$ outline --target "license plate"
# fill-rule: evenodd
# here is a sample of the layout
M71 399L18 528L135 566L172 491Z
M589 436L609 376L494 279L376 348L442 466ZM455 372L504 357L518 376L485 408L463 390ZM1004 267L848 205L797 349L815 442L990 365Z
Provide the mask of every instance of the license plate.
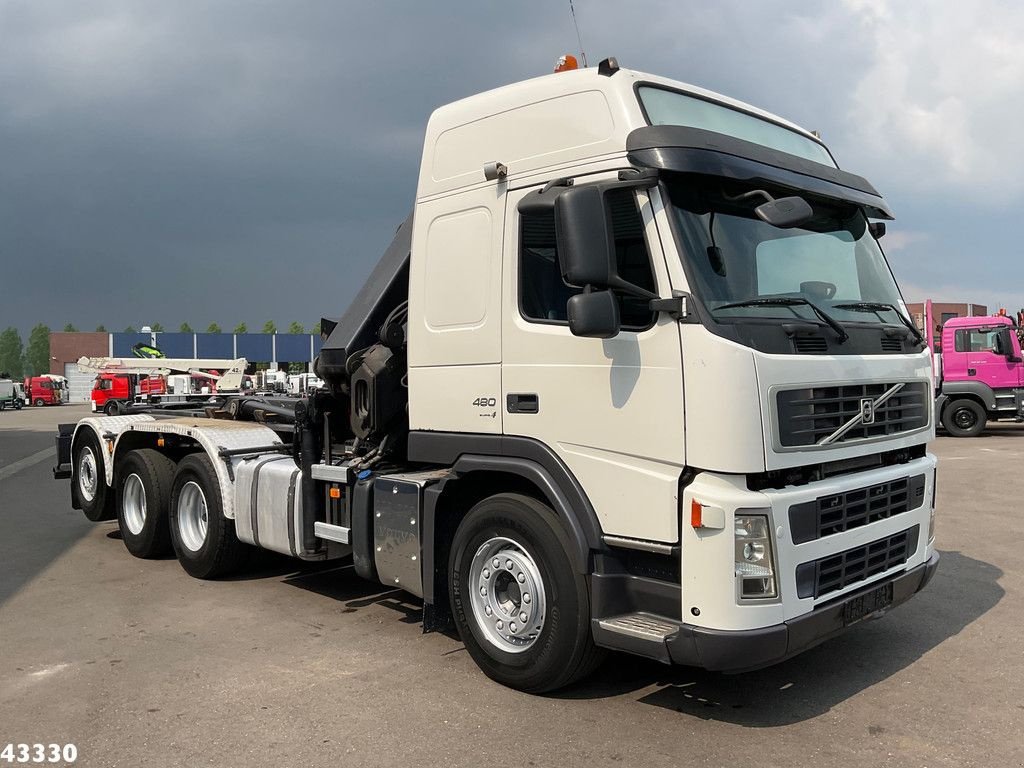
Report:
M844 625L849 625L857 622L876 612L880 611L890 606L893 600L893 584L889 583L850 600L843 606L843 615Z

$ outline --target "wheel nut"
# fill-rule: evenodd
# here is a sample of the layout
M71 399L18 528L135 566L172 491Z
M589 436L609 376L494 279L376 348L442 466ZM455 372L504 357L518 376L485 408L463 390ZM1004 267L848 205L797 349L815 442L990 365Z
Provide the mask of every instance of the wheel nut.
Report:
M502 630L504 628L504 624L503 621L499 620L496 622L496 626L498 630Z
M481 586L480 591L481 596L486 597L487 595L487 591L486 587L482 587Z
M524 603L528 603L527 604L531 602L531 597L529 593L524 593L522 597Z
M485 579L488 579L490 576L490 570L485 568L482 574Z
M517 631L517 627L516 623L512 622L509 626L511 632L515 633Z
M517 575L517 579L519 583L524 583L525 581L525 575L521 572Z
M486 615L489 616L492 614L492 610L490 606L485 606L484 610Z
M514 566L514 564L512 560L506 560L506 568L509 570L513 570Z
M520 620L525 623L526 621L527 623L528 618L527 614L525 612L521 612L519 615Z
M493 566L493 567L497 569L501 567L500 559L496 558L494 558L492 562Z

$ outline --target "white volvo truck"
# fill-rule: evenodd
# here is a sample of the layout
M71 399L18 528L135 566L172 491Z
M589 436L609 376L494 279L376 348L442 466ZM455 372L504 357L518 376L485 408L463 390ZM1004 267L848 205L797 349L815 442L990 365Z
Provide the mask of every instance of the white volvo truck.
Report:
M426 630L453 623L484 673L506 685L535 693L564 686L592 671L605 648L712 670L743 671L784 660L912 597L933 575L935 459L925 448L933 436L931 364L878 243L891 210L868 181L841 169L816 135L762 110L684 83L622 69L611 58L598 67L555 74L490 91L437 109L427 128L414 210L342 319L331 326L316 368L325 388L302 399L226 396L200 410L131 407L120 417L91 416L60 429L57 477L71 478L72 503L91 519L117 518L128 551L145 558L173 549L188 574L211 579L239 566L248 547L261 547L312 561L351 558L356 574L422 597Z

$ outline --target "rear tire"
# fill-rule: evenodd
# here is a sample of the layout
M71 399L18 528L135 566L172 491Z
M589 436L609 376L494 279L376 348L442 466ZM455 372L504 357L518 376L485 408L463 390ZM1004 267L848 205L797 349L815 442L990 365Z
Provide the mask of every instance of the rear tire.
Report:
M590 673L605 654L594 645L590 626L590 605L586 579L572 568L567 537L552 509L536 499L516 494L500 494L481 501L467 514L455 534L449 562L449 591L453 616L468 652L485 674L501 684L526 692L541 693L569 685Z
M236 536L234 522L224 516L219 482L209 458L203 454L192 454L181 460L174 478L169 515L171 539L175 553L184 570L195 578L210 579L223 575L239 567L246 556L246 547Z
M151 449L132 450L118 463L116 482L117 494L116 501L117 517L123 541L127 550L137 558L152 558L162 556L170 551L170 534L168 524L168 513L175 470L175 463L159 452Z
M90 521L97 522L114 519L115 515L113 500L113 491L107 486L103 453L98 439L90 429L83 427L82 437L76 441L73 456L72 494L76 505Z
M976 437L985 429L987 417L985 411L980 404L973 400L963 398L952 401L943 409L942 422L947 432L953 437Z

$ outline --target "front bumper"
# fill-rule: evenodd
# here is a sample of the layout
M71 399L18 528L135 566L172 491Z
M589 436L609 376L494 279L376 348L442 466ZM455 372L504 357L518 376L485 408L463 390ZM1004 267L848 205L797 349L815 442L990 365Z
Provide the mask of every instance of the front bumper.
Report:
M685 624L664 642L671 663L699 667L714 671L741 672L762 668L785 660L840 634L850 627L844 623L845 606L863 595L889 583L893 585L893 602L883 611L865 618L877 618L908 599L927 585L937 569L940 553L934 552L927 562L894 577L875 582L804 614L780 624L756 629L727 631L708 629Z

